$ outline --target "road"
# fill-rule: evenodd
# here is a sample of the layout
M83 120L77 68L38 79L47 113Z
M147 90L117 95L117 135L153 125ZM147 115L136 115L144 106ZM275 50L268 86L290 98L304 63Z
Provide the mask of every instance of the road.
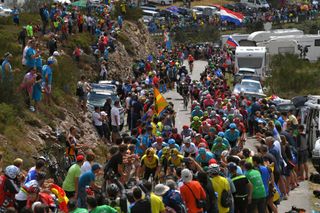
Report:
M309 187L309 181L300 182L300 186L294 190L290 192L288 199L281 202L281 203L278 207L278 213L284 213L290 210L292 206L296 206L296 207L305 209L307 213L312 212L311 207L312 204L310 200L311 196L313 196ZM184 124L190 125L190 105L188 110L184 110L182 97L175 91L177 90L173 90L164 94L167 100L174 104L174 108L177 113L176 120L176 126L180 132ZM200 74L204 69L207 64L207 61L194 61L194 71L191 77L194 80L199 80ZM249 149L255 150L254 145L258 142L253 138L249 138L246 143L246 147L251 148ZM184 65L187 65L186 60Z

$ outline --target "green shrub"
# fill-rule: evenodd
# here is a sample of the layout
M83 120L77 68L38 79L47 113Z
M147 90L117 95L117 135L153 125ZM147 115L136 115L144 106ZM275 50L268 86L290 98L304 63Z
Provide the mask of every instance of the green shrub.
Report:
M204 26L203 28L199 28L196 30L193 29L187 30L184 29L178 30L173 34L172 32L171 34L171 38L172 36L173 41L180 43L187 43L192 42L190 43L207 42L214 42L218 40L219 38L219 32L215 27L209 26Z
M267 80L267 84L270 88L272 93L276 94L280 96L287 97L301 95L315 94L319 94L320 90L320 80L319 82L320 74L319 70L320 68L320 62L313 63L300 59L295 55L278 55L273 57L271 62L272 76Z
M0 106L0 133L4 133L6 129L9 125L15 125L15 124L17 121L18 112L17 111L13 105L10 105L5 103L1 103Z
M80 33L70 36L68 42L67 47L72 48L70 49L74 50L76 46L80 46L80 47L85 53L90 54L91 50L91 46L94 42L94 37L89 33Z

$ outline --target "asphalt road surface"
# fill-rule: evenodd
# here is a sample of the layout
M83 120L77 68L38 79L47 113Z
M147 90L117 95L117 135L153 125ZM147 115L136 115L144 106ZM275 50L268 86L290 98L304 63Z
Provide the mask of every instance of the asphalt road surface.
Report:
M309 187L309 181L303 181L305 182L300 182L300 186L292 191L291 191L289 195L288 200L283 200L278 207L278 213L284 213L290 210L292 206L296 206L297 208L301 208L305 209L307 213L312 213L312 207L313 203L311 203L311 199L312 193ZM189 103L188 110L184 110L183 104L183 100L182 96L177 93L175 89L164 94L168 102L172 102L174 104L174 108L177 113L176 120L176 126L179 132L182 130L182 125L186 124L190 125L190 111L191 103ZM199 80L200 74L204 69L207 64L207 61L194 61L194 69L191 78L194 80ZM249 138L247 141L245 146L255 151L254 145L258 142L253 138ZM184 64L188 67L186 60Z

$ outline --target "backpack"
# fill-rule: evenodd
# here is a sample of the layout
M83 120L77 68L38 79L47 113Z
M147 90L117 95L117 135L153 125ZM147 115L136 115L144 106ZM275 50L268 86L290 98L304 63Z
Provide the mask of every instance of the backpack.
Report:
M230 192L224 189L221 194L221 206L227 208L231 207L232 201L232 196Z
M187 213L187 210L185 205L184 204L181 196L180 193L174 190L171 190L168 195L163 198L165 204L175 210L176 213Z
M83 95L84 97L85 92L84 94L83 86L81 85L79 85L76 90L76 96L82 97Z

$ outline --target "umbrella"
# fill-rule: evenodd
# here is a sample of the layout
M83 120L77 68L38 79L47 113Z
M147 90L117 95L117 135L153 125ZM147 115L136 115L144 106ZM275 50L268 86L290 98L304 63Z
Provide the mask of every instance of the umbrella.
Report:
M77 1L71 4L73 6L82 7L86 7L87 5L87 1L85 0L79 0L81 1Z
M168 7L166 10L174 13L178 13L179 10L178 7L174 6L170 6L172 7Z

